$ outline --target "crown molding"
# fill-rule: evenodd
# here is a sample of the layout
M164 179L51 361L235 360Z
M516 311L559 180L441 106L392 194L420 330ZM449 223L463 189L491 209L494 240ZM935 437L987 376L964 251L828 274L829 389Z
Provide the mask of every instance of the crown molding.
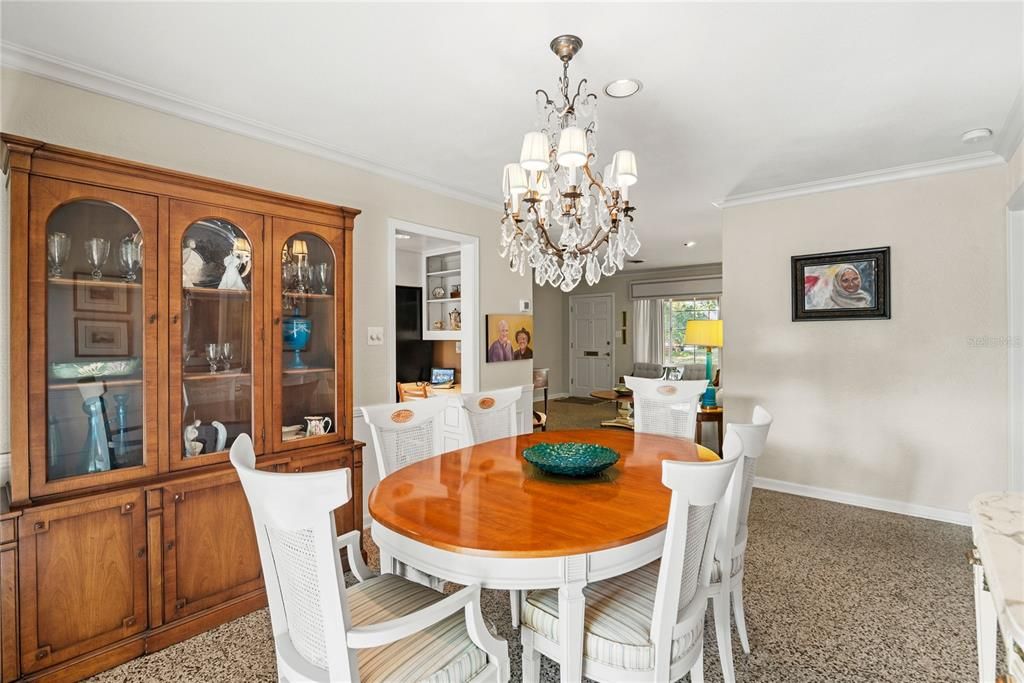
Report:
M1005 122L997 134L993 150L1002 157L1008 163L1024 139L1024 85L1019 90Z
M1004 158L995 152L988 151L978 153L888 168L768 189L732 195L712 204L721 209L800 196L894 181L911 179L952 172L970 170L1005 163Z
M0 45L0 66L16 70L190 121L379 175L444 196L486 208L500 211L500 202L486 196L445 185L408 171L376 162L347 152L323 141L263 122L234 114L193 100L29 48L3 41Z

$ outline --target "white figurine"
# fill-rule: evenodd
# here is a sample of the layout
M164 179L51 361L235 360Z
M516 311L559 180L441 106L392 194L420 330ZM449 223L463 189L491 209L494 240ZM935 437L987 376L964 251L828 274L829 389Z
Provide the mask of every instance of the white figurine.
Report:
M202 443L197 440L199 433L198 427L201 423L200 419L195 421L183 429L186 454L190 456L198 455L201 451L202 447Z
M243 262L235 252L233 252L225 257L223 262L225 267L225 272L219 285L219 289L232 290L245 290L246 288L239 269L240 265L244 267Z
M217 430L216 445L215 451L221 451L225 450L227 438L227 431L225 426L220 421L212 421L211 425Z
M201 280L202 272L205 263L203 259L196 250L196 241L193 239L188 239L185 246L182 250L182 283L183 287L193 287Z

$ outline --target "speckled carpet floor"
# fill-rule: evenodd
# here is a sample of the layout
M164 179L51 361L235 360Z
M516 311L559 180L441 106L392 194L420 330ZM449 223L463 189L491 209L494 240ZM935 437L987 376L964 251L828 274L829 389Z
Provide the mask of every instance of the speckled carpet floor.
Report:
M735 636L732 647L738 681L765 683L863 683L916 681L962 683L977 679L971 576L963 556L971 541L968 528L761 490L753 491L745 582L746 616L753 653L744 655ZM93 678L104 683L119 681L276 681L276 671L268 613L263 609L171 647L133 661ZM513 680L520 680L520 650L517 632L511 628L507 592L484 591L484 613L509 643ZM712 622L709 616L705 637L705 679L710 682L722 680ZM567 416L559 406L552 411L552 426L588 426L582 415ZM614 410L609 406L572 406L573 413L586 410L598 422ZM544 658L542 681L558 681L558 667ZM364 539L374 568L378 555L371 541Z

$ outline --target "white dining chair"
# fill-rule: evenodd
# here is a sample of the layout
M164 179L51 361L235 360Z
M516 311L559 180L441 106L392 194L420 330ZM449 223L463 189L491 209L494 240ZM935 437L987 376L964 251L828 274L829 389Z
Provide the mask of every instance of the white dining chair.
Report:
M468 426L471 443L474 444L517 435L519 431L516 420L517 403L522 395L522 387L518 386L496 390L461 394L459 400Z
M693 439L695 434L700 399L708 384L706 380L673 381L625 376L624 380L627 387L633 391L634 428L636 432L656 434Z
M732 516L729 521L725 538L719 548L712 573L711 595L713 606L716 634L725 683L732 683L735 679L732 656L731 641L730 601L743 651L750 654L749 638L746 630L742 588L748 535L748 518L752 489L758 461L763 453L767 438L773 419L769 412L759 405L754 408L751 424L728 424L727 435L734 434L742 443L742 461L739 467L738 484L734 489L730 507ZM722 566L730 566L729 577L723 577Z
M448 403L447 397L438 396L414 401L361 407L362 414L370 429L380 480L406 466L443 453L443 415ZM394 572L440 590L444 588L444 582L417 569L405 566L395 560Z
M592 680L622 683L637 681L674 682L690 671L692 683L703 682L703 634L714 554L728 518L728 489L735 484L732 476L743 449L739 437L726 435L723 460L712 462L663 461L662 483L673 491L661 559L622 575L590 584L584 590L583 674ZM540 654L558 662L561 650L556 640L559 632L558 590L550 589L528 592L524 604L521 638L523 646L523 681L535 683L539 680Z
M448 399L442 395L415 401L361 407L362 415L370 428L380 479L408 465L443 453L443 414L447 406Z
M252 512L271 617L279 681L496 681L504 683L510 675L506 641L491 636L482 617L479 586L469 586L449 596L393 574L372 575L363 563L359 551L359 533L355 530L337 537L333 511L351 500L351 472L348 468L317 472L288 474L257 470L251 439L243 433L233 443L229 458L237 471ZM357 583L346 589L339 551L344 548Z
M516 406L522 394L522 387L517 386L497 390L463 394L459 396L461 406L469 432L470 442L474 444L514 436L519 432L516 420ZM512 625L516 628L520 627L521 591L509 590Z

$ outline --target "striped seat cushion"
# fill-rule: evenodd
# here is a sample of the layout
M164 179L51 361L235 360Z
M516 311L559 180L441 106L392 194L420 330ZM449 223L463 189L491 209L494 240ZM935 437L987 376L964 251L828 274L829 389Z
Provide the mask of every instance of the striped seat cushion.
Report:
M357 650L360 679L365 683L377 682L412 681L434 683L457 683L470 680L487 665L487 655L472 642L466 630L464 611L460 610L449 617L409 637L381 647ZM347 596L353 626L373 624L400 617L424 608L443 599L446 595L393 574L385 574L348 588Z
M606 665L629 670L650 670L654 668L655 653L650 634L660 561L656 561L629 573L589 585L584 590L586 602L585 618L584 657ZM554 642L558 641L558 593L555 588L528 592L522 615L522 624ZM703 639L703 621L698 619L692 630L678 636L672 641L671 661L675 661Z

